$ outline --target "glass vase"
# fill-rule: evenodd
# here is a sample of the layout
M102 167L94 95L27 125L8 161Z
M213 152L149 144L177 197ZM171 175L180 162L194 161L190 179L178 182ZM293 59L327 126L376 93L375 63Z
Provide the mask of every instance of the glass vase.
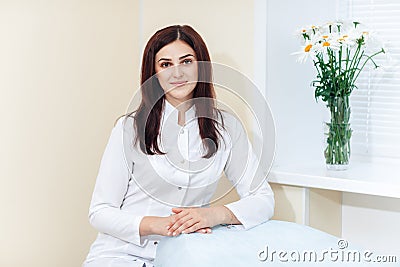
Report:
M324 153L326 164L328 170L344 170L348 169L349 165L351 149L350 145L350 141L352 133L352 130L349 123L350 115L349 96L337 96L328 98L327 105L330 112L330 121L325 123L325 135L326 145Z

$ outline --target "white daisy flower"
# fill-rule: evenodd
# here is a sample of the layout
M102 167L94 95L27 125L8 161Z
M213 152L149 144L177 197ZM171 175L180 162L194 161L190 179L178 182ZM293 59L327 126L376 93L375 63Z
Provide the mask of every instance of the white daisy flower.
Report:
M297 57L296 61L303 63L306 62L309 57L311 58L314 56L315 50L315 46L313 42L309 40L308 39L302 47L301 45L301 50L297 52L292 53L292 55L297 55Z
M327 49L331 49L335 51L339 50L340 48L340 43L337 42L337 35L335 32L334 34L330 33L326 33L319 36L317 41L316 44L315 50L319 53L325 53Z

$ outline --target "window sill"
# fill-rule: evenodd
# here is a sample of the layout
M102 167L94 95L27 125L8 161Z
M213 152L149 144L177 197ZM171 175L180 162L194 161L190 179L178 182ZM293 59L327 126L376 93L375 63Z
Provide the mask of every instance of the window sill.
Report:
M398 168L400 164L399 160L383 159L377 158L373 159L369 158L353 158L347 171L331 171L327 170L323 161L313 161L274 165L271 170L268 177L268 182L279 184L331 190L372 195L396 198L400 198L400 176Z

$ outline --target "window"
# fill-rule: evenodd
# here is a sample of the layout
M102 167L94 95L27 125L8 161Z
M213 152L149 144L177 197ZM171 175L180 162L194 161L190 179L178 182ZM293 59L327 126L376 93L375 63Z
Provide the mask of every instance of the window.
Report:
M400 1L396 0L338 0L338 18L349 19L362 22L368 26L373 32L377 34L384 44L386 55L376 58L376 62L381 68L375 71L370 63L363 71L356 82L358 89L354 90L351 97L352 119L351 121L353 130L352 145L352 153L370 156L389 157L400 159Z

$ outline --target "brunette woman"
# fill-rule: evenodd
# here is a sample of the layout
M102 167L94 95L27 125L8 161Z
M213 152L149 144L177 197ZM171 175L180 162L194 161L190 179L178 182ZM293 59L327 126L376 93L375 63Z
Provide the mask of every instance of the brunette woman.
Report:
M141 71L141 102L135 111L121 117L113 129L103 156L92 198L89 214L90 222L99 232L83 266L152 266L158 244L162 238L194 233L212 234L212 227L221 224L241 224L245 230L268 220L273 214L274 204L273 193L265 179L255 190L251 190L250 186L256 173L258 162L242 125L236 117L217 108L212 80L212 69L208 50L201 36L192 27L176 25L167 27L156 32L149 40L144 50ZM222 173L233 183L240 197L238 201L225 205L209 205Z

